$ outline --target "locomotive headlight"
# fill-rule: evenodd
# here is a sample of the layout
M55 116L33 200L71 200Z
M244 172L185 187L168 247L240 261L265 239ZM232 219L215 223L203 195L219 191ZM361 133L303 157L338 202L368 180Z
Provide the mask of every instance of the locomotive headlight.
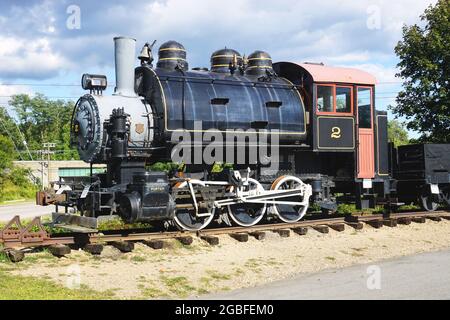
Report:
M106 89L107 87L107 76L103 75L83 74L81 82L83 90L91 90L102 91Z

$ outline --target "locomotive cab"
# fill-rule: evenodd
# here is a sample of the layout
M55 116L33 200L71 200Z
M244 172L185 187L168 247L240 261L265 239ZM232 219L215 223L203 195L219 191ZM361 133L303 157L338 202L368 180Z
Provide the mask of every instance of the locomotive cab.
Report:
M374 207L376 198L383 199L389 194L389 179L387 133L387 113L375 110L375 91L376 79L370 74L360 70L345 68L329 67L322 64L308 63L298 64L287 62L274 63L274 70L281 76L285 77L302 88L309 116L310 124L308 130L312 154L304 156L319 162L317 169L321 174L331 176L334 183L333 192L341 194L356 194L355 201L358 208Z

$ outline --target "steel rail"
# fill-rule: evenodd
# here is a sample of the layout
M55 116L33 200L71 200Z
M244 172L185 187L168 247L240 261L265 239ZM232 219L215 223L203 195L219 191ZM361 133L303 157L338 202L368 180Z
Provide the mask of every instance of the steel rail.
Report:
M274 223L260 224L249 227L223 227L199 230L200 231L142 232L145 230L139 229L111 230L95 233L79 233L75 232L59 237L53 234L46 238L36 238L34 241L32 236L26 239L16 238L0 238L0 242L6 249L15 248L38 247L48 246L56 244L104 243L123 241L140 241L176 239L181 237L192 236L207 236L242 233L250 233L258 231L273 231L285 229L293 229L303 227L332 226L334 224L351 224L357 222L368 222L376 220L382 220L421 217L439 217L450 220L450 211L443 210L431 212L424 211L366 215L362 214L344 215L346 216L331 218L319 218L291 223L286 223L280 222Z

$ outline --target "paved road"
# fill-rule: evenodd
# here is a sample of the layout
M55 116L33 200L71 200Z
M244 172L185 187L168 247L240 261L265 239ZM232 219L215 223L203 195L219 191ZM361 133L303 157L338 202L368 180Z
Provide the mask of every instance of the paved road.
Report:
M369 265L357 266L336 270L324 271L319 273L299 276L290 280L279 281L260 287L239 290L206 297L208 299L286 299L302 300L307 299L450 299L450 250L421 254L378 263L375 269ZM368 290L367 282L373 288L380 284L382 289ZM381 282L377 282L376 276L379 269Z
M6 205L0 205L0 221L8 221L16 215L18 215L23 219L50 214L55 210L55 206L48 206L44 207L42 206L38 206L33 202L22 202L18 203L14 203Z

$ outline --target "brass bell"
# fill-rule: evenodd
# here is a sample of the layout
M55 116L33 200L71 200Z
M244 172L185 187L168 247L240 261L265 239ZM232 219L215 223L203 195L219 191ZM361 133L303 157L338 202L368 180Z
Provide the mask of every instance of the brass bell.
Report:
M142 60L147 61L150 59L150 54L149 45L150 44L146 43L145 44L141 50L140 55L139 53L138 59Z
M146 64L146 63L150 64L150 66L154 59L153 58L152 49L155 43L156 43L156 39L152 44L153 45L149 45L149 43L145 43L138 57L139 60L141 60L141 64Z

